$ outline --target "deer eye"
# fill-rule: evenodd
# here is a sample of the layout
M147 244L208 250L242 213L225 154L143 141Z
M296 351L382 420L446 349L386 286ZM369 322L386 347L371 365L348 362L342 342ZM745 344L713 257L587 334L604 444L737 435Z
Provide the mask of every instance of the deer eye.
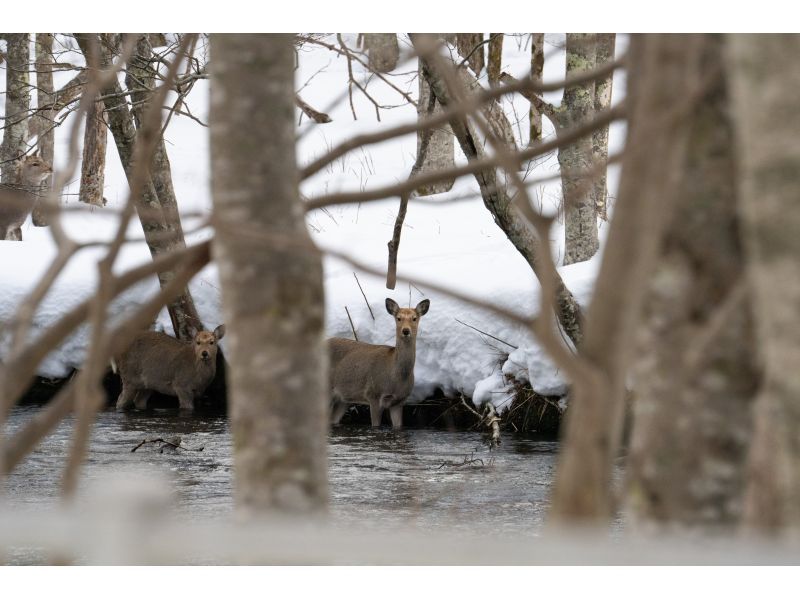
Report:
M412 320L413 321L417 322L415 321L417 321L417 317L413 317Z

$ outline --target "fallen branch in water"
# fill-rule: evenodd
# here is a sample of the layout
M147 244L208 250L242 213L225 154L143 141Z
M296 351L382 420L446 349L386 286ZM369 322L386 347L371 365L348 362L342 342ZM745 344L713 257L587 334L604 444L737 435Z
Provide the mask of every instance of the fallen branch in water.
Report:
M490 433L489 444L491 450L500 444L500 429L499 424L501 420L493 404L488 401L484 404L484 414L479 413L468 404L462 394L461 401L465 408L475 415L479 420L476 426L486 425Z
M134 452L144 445L150 443L156 443L160 442L164 445L172 447L172 448L195 452L200 452L204 450L204 446L197 448L188 448L181 445L182 437L176 437L168 441L162 438L152 439L147 439L143 440L135 447L130 452ZM159 452L163 453L164 447L163 445Z
M474 458L474 451L468 455L465 455L462 462L448 461L443 461L437 469L441 469L445 466L459 467L467 465L474 465L479 464L481 467L486 465L482 459L478 458ZM494 464L494 458L491 458L488 463L489 467Z

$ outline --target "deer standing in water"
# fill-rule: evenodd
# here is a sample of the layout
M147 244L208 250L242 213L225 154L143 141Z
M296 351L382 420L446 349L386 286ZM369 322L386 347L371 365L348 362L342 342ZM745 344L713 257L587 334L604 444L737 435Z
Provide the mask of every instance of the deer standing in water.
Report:
M13 183L6 183L0 184L0 240L22 240L20 228L35 206L41 191L40 187L45 178L53 171L50 164L42 158L33 154L18 161L16 178Z
M426 298L414 308L402 308L392 299L386 298L386 310L396 321L396 346L375 345L342 338L329 338L330 368L330 381L333 403L332 424L338 424L350 404L369 404L372 427L380 427L383 409L388 408L394 430L402 428L403 407L414 386L414 371L417 333L420 318L428 312L430 302Z
M148 399L153 391L178 398L180 410L194 410L194 402L205 390L215 377L216 371L217 343L225 334L225 325L220 325L213 332L205 331L195 332L191 342L181 341L162 332L146 331L136 336L128 349L117 358L116 362L122 381L122 390L116 405L117 410L125 410L133 406L140 410L146 409Z

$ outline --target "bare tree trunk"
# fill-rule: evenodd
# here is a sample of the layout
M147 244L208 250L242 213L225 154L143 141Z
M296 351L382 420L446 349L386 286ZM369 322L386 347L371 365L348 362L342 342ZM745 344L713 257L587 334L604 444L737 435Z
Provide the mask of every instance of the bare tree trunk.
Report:
M37 97L37 110L54 102L53 67L53 33L37 33L35 38L36 58L35 62ZM55 133L53 125L53 121L55 114L52 110L37 111L36 118L40 119L41 125L40 132L37 139L37 150L42 158L50 164L54 165L54 143ZM33 226L47 226L48 224L45 211L38 201L31 214ZM52 172L42 183L41 197L52 187Z
M433 131L430 137L422 167L418 170L419 174L435 171L447 170L454 167L454 139L452 131L449 125L443 125ZM419 118L425 118L428 114L428 108L430 104L431 94L430 86L422 72L422 62L419 66L419 98L417 110ZM422 187L417 190L419 196L424 196L449 191L454 183L454 178ZM420 130L417 134L417 153L418 156L425 133ZM440 102L435 102L432 115L442 111Z
M484 33L458 33L456 36L456 46L459 53L462 57L467 59L467 63L474 73L479 76L485 65L483 38Z
M542 82L544 62L544 33L531 33L531 79L538 84ZM530 122L530 134L529 143L532 144L542 140L542 116L533 102L531 102L529 114Z
M587 260L593 256L599 248L596 211L593 199L593 186L584 184L584 179L575 173L588 171L592 166L592 137L584 137L574 143L559 149L558 158L561 174L565 221L565 246L564 265ZM595 87L594 81L580 85L575 85L565 88L559 115L561 122L557 130L565 129L590 120L594 109ZM566 49L566 77L575 76L594 69L596 60L595 43L596 34L567 34Z
M686 162L687 127L682 123L693 106L690 99L690 83L698 81L696 44L685 35L647 35L632 37L629 55L628 81L629 123L626 157L623 167L618 204L612 220L592 303L589 309L584 343L579 347L580 358L593 367L594 374L581 383L574 383L566 418L551 510L554 519L574 523L606 523L613 512L614 504L611 484L613 465L620 445L628 369L633 355L633 336L639 321L649 278L656 264L661 234L670 218L677 191L675 172ZM663 117L656 127L651 122L659 115L673 115L670 119Z
M30 33L8 33L3 35L7 41L5 114L2 143L0 147L0 183L14 183L16 175L14 162L24 155L27 148L28 132L28 115L30 108L30 88L28 72L30 68ZM21 230L18 228L7 232L6 240L22 240Z
M611 107L613 78L613 72L595 82L594 109L595 113L601 112ZM614 60L615 54L615 48L616 34L599 33L596 39L596 67L600 67ZM607 220L607 174L606 169L602 169L595 182L593 191L594 203L597 214L602 220ZM593 133L593 151L592 155L594 164L600 164L606 161L608 157L608 140L609 126L605 125Z
M175 219L168 221L159 199L153 181L150 177L143 189L141 196L132 198L138 212L147 244L152 255L156 256L167 252L174 247L183 246L182 230L175 226ZM125 172L130 183L133 172L133 149L137 134L133 118L119 82L114 78L110 84L100 92L105 96L104 105L110 128ZM188 288L167 306L176 336L185 339L191 338L190 327L202 328L202 324ZM103 44L99 38L97 43L101 49L101 66L106 67L111 64L112 58L110 44ZM76 34L75 36L85 57L89 54L90 34ZM172 271L159 272L159 280L162 287L174 276ZM151 166L151 174L159 169ZM154 164L159 159L154 155Z
M714 79L705 82L705 90L689 116L688 151L680 172L680 188L674 199L676 212L661 244L661 257L651 282L639 335L634 370L634 424L628 463L628 502L635 518L642 523L732 530L741 520L745 481L745 464L752 435L752 406L760 380L750 302L744 279L744 261L737 202L740 195L737 182L728 82L723 69L723 41L720 36L702 35L702 71Z
M368 63L370 67L378 72L386 73L395 69L398 63L399 57L399 46L396 33L363 33L364 46L368 51Z
M502 69L502 51L504 36L502 33L490 33L490 41L488 45L488 63L487 70L488 80L490 85L495 85L499 82Z
M79 201L101 207L105 206L105 200L103 195L108 131L102 102L94 102L88 109L86 115L79 195Z
M215 249L222 287L224 313L228 327L230 364L230 400L235 449L235 481L237 505L245 511L309 512L323 509L327 501L327 354L324 349L324 298L321 259L307 232L299 196L294 147L294 54L291 34L227 35L212 35L211 130L212 184L216 226Z
M750 455L745 511L746 524L763 532L787 534L796 537L800 531L800 398L800 316L796 308L800 303L800 214L797 208L797 190L800 183L800 147L797 143L800 115L797 110L795 92L800 82L800 74L796 67L796 57L800 51L800 35L740 35L727 36L727 45L742 190L740 204L744 225L750 290L754 297L757 335L765 369L765 378L755 407L755 431Z

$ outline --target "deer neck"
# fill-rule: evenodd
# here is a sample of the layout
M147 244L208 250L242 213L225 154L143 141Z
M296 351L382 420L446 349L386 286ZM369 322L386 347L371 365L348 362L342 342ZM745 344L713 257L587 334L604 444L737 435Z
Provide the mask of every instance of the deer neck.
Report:
M400 378L405 378L413 372L415 361L415 354L416 336L404 337L399 334L396 339L395 358L395 370Z

